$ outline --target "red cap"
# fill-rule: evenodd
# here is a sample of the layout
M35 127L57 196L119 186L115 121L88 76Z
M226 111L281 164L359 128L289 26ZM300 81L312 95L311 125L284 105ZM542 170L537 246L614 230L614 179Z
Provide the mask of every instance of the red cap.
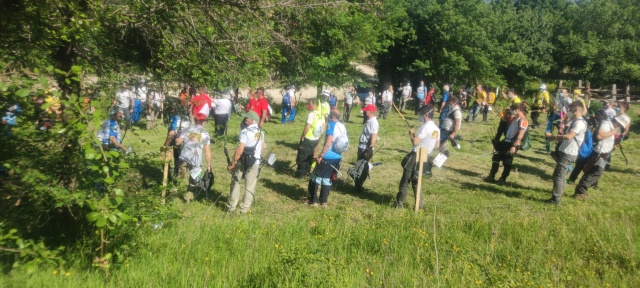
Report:
M375 105L374 105L371 104L367 105L361 109L363 112L370 111L375 113L377 110Z

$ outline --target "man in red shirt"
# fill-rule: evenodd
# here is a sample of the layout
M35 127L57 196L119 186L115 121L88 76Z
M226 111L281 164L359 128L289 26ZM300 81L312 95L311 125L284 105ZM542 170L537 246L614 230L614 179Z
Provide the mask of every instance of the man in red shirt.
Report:
M212 101L208 94L208 89L203 86L198 87L199 94L191 98L190 103L192 115L196 120L202 118L202 115L199 116L199 114L204 114L205 120L209 115L209 113L212 107Z
M262 128L265 121L269 112L269 105L267 100L264 94L264 88L261 87L257 89L257 94L258 98L255 104L256 105L252 105L251 110L256 112L260 117L260 120L258 124L259 127Z

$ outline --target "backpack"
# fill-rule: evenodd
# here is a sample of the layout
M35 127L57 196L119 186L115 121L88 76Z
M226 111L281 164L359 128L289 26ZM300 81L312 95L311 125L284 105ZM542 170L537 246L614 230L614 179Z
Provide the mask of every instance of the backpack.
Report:
M291 99L290 101L291 96L288 90L283 96L283 100L282 102L283 106L290 107L291 103Z
M430 100L431 104L434 105L438 103L440 101L438 97L437 93L434 92Z
M349 144L349 140L346 131L343 134L338 136L334 139L333 138L333 143L332 143L334 151L341 154L347 151L348 149ZM342 126L344 131L345 129L344 130L344 126Z
M531 148L530 137L529 130L528 128L525 132L525 133L521 142L521 147L519 147L523 150L527 150Z
M584 123L587 125L585 134L584 139L582 144L578 143L576 138L574 138L577 144L579 144L579 157L585 159L589 157L593 151L593 136L591 132L588 128L588 122L583 119L581 120L586 122ZM575 123L575 120L574 123L573 123L568 131L571 131L572 128Z

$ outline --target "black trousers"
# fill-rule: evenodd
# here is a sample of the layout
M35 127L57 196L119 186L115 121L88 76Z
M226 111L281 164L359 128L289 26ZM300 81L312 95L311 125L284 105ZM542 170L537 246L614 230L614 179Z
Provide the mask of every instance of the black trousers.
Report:
M312 140L306 138L299 143L298 152L296 159L297 167L296 173L296 177L300 177L309 174L312 162L315 161L313 156L317 145L318 145L320 139Z
M503 162L503 166L504 166L501 177L502 180L506 180L506 179L510 174L514 157L515 156L508 153L513 144L505 141L500 141L496 146L496 151L497 153L493 155L492 160L492 165L489 176L490 178L494 178L498 171L500 162Z
M222 136L227 128L227 122L229 118L229 114L214 114L213 117L214 117L215 125L215 134L218 136Z
M363 185L367 178L368 178L369 172L369 167L368 163L365 163L365 167L360 175L361 176L356 179L354 179L356 191L360 192L361 190L362 192ZM357 156L357 160L365 159L364 158L364 154L366 150L367 149L358 148Z

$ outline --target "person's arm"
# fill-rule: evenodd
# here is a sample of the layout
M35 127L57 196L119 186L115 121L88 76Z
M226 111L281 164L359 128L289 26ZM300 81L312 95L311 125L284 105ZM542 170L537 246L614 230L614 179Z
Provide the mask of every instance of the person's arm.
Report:
M372 135L371 133L371 140L370 147L373 148L374 148L377 140L377 133L373 133Z
M306 136L309 131L311 126L310 122L309 124L308 122L303 130L300 140L300 142L303 142L305 138L305 134Z
M501 89L501 95L504 99L508 100L508 96L507 98L505 91L504 93L505 90L503 89L505 88Z
M109 139L110 143L114 146L122 150L122 151L126 151L127 149L127 147L126 147L120 143L118 143L117 138L114 136L110 136Z
M317 163L320 163L321 162L323 157L328 151L329 150L332 143L333 136L331 135L327 135L323 148L319 154L318 155L317 159Z
M417 137L413 128L410 128L409 130L409 134L412 145L415 146L419 144L422 140L421 138Z
M169 131L166 138L164 146L169 146L171 142L175 135L176 131L172 131L174 130L170 131Z
M461 124L461 119L463 118L455 118L455 124L453 128L453 131L449 134L450 139L455 139L456 134L459 129Z
M211 171L211 159L210 144L206 144L204 147L205 157L207 164L207 171Z
M180 137L176 139L175 144L176 146L180 145L184 142L184 138L182 137Z
M243 152L246 144L241 142L239 146L237 148L234 155L231 165L228 165L227 169L230 171L236 166L237 162L241 156Z
M268 110L264 110L263 108L261 115L261 118L258 126L261 128L262 128L265 121L266 117L268 113Z
M130 95L130 113L134 112L133 111L134 105L134 97Z
M446 101L442 101L439 111L440 115L442 112L442 111L444 108L446 104Z
M510 149L509 151L511 155L515 154L517 151L517 147L520 147L521 145L521 140L523 139L526 129L526 128L523 129L521 128L518 133L514 142L514 144Z
M596 137L598 140L602 140L612 136L616 134L618 134L617 133L616 129L612 129L611 131L607 132L601 129L599 129L597 134Z

